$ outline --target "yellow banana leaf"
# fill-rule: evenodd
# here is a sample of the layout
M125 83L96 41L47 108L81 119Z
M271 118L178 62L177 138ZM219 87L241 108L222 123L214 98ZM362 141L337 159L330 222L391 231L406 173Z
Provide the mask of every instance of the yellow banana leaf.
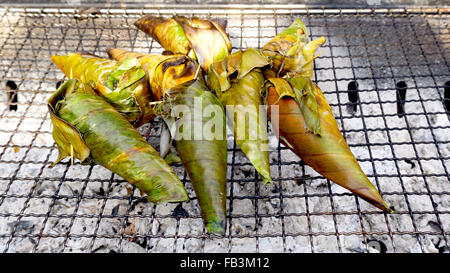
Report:
M77 79L88 85L93 89L117 110L125 116L129 122L138 126L144 124L153 119L154 115L150 103L150 93L145 82L145 73L136 59L125 60L121 63L113 60L105 59L89 55L85 55L74 53L70 53L64 56L53 56L51 59L63 72L69 79Z
M315 53L318 47L325 43L325 38L321 37L310 42L309 41L305 25L298 18L296 21L266 44L262 49L262 53L270 58L273 63L272 69L278 77L282 77L286 75L293 77L302 76L312 78L313 74L313 61L316 56Z
M221 60L228 55L231 50L231 43L228 36L225 31L225 23L220 23L213 20L207 20L194 17L190 19L184 17L176 16L172 18L165 19L160 17L149 16L145 16L134 23L138 28L148 34L162 45L161 46L172 53L186 55L198 61L204 71L208 71L209 67L213 62Z

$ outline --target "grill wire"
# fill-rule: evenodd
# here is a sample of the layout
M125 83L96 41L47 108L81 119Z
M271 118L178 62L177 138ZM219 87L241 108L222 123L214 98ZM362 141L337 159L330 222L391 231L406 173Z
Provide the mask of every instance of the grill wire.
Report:
M102 8L90 13L64 8L2 8L0 34L1 85L0 130L0 252L187 252L268 252L371 252L374 248L382 252L448 252L450 236L450 112L445 107L445 89L450 77L448 56L450 51L449 12L443 9L386 9L344 10L242 7L222 9L180 6L171 8L157 7L153 9L124 9ZM264 187L254 170L231 138L228 144L228 224L226 237L206 235L191 182L180 164L173 166L185 185L191 198L191 203L158 205L147 203L140 193L119 177L99 166L70 165L68 159L49 170L48 165L56 159L57 150L51 135L51 127L46 102L64 76L49 59L52 55L70 52L88 52L104 57L108 48L115 47L141 52L162 53L161 46L133 26L135 20L147 13L164 16L181 15L228 19L227 31L235 50L261 46L299 17L306 24L311 40L324 35L328 42L319 50L322 54L315 60L315 80L325 93L341 130L362 167L388 204L394 207L396 213L388 216L317 174L276 141L272 132L270 158L274 186ZM139 129L149 142L157 147L160 128L160 118ZM406 96L403 101L404 113L397 112L398 97L406 85ZM8 81L14 81L18 90L5 87Z

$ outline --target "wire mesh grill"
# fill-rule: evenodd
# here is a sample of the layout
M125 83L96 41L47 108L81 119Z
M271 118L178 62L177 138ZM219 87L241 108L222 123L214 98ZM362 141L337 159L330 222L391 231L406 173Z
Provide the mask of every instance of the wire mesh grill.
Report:
M96 9L85 12L63 8L1 9L0 46L1 73L0 136L0 251L7 252L315 252L370 252L374 249L383 252L448 252L450 237L450 114L445 104L448 97L450 33L448 11L436 9L396 9L342 10L244 7L221 9L180 6L171 8L137 9ZM205 233L200 212L191 184L181 165L172 166L185 184L191 199L191 203L158 205L147 203L139 191L119 177L99 166L70 165L67 160L50 170L48 165L56 159L57 150L51 135L51 127L46 102L64 76L49 59L52 55L70 52L87 52L106 57L106 49L114 47L141 52L162 53L161 46L132 25L135 20L148 12L162 16L181 15L228 19L227 29L235 50L250 47L260 47L297 18L301 18L308 28L311 39L324 36L328 39L315 63L315 80L324 92L342 132L361 165L388 204L396 210L395 214L387 215L317 174L270 134L270 157L273 186L264 186L249 162L231 139L228 144L228 224L226 236L210 236ZM158 146L160 123L159 118L139 129L151 144Z

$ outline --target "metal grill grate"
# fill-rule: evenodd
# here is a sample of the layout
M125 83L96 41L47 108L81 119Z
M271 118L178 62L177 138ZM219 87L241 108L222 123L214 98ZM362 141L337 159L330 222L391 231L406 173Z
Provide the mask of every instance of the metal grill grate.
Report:
M188 6L167 7L162 6L149 9L98 9L89 14L66 8L0 8L0 73L1 77L0 132L0 252L96 251L135 252L324 252L369 252L375 249L391 252L448 252L450 237L450 109L445 109L445 88L449 88L450 13L443 9L379 9L357 10L297 9L293 6L260 8L248 7L205 8ZM328 39L315 63L315 80L325 93L341 129L362 167L388 204L395 208L395 214L387 216L350 193L320 176L279 143L272 133L270 157L274 186L266 187L260 182L255 171L231 139L229 143L228 170L228 228L226 237L206 236L192 186L181 165L173 167L185 184L191 198L191 203L159 205L147 204L140 193L119 177L98 166L71 165L66 161L49 170L48 165L56 159L57 150L51 135L51 128L46 102L64 76L48 59L54 54L85 51L106 57L106 49L115 47L141 52L161 53L162 47L132 25L136 19L148 13L170 16L174 14L205 17L222 17L228 20L227 30L235 49L261 46L297 18L301 18L308 28L311 38L324 36ZM141 132L157 147L161 120L141 127ZM17 92L6 86L12 80L17 87Z

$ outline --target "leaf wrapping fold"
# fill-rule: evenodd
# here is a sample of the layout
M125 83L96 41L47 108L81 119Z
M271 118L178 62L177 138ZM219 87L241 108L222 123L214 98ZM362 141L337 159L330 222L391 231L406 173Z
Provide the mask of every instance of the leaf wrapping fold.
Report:
M177 21L172 18L167 18L157 17L150 15L148 15L141 18L134 23L137 28L144 32L148 34L159 43L160 43L162 47L171 52L177 54L190 55L193 51L189 41L186 36L182 27Z
M298 77L292 78L289 77L285 78L268 78L265 89L267 89L273 86L278 95L278 101L284 97L290 97L294 99L298 104L301 110L301 112L305 120L305 125L307 129L311 132L316 135L320 135L320 120L317 97L314 94L314 86L312 82L309 78L303 77Z
M53 126L53 136L58 148L58 159L51 165L52 167L65 158L69 156L77 158L83 163L90 156L90 150L84 141L81 134L78 129L59 117L56 113L58 107L58 103L61 98L63 98L78 89L85 88L89 88L86 86L80 86L77 81L65 81L51 97L49 100L48 105L50 116Z
M306 125L309 131L316 135L320 135L320 120L318 107L318 103L316 97L314 93L313 86L311 79L304 77L298 77L294 78L286 78L293 88L295 95L296 100L299 104L305 119Z
M221 60L228 55L231 50L231 43L227 34L225 31L226 23L222 22L217 22L213 20L207 20L194 17L190 19L180 16L174 16L173 18L165 19L160 17L144 16L135 23L138 28L152 36L156 40L167 50L173 53L178 54L186 55L191 58L198 61L204 71L208 71L209 67L213 62Z
M209 67L213 62L218 61L226 57L231 50L231 43L223 27L214 21L196 18L188 19L184 17L173 17L181 26L194 51L199 63L204 70L204 71L208 71Z
M147 54L136 53L120 49L110 49L108 52L109 56L115 60L122 61L132 58L136 58L141 65L146 75L154 100L159 101L163 101L166 91L176 86L195 79L197 75L197 65L187 57L183 55L169 55Z
M103 97L130 121L130 122L139 126L151 120L154 116L151 108L149 104L150 100L150 93L145 82L145 74L137 60L126 60L122 63L93 56L73 53L70 53L64 56L53 56L51 59L64 73L69 79L77 79L84 83L89 85L95 92Z
M288 75L293 77L302 76L312 78L313 68L313 62L317 48L325 42L325 38L321 37L310 42L309 41L305 25L298 19L286 29L276 36L263 47L261 52L270 58L273 63L273 67L272 68L278 76L282 77Z

